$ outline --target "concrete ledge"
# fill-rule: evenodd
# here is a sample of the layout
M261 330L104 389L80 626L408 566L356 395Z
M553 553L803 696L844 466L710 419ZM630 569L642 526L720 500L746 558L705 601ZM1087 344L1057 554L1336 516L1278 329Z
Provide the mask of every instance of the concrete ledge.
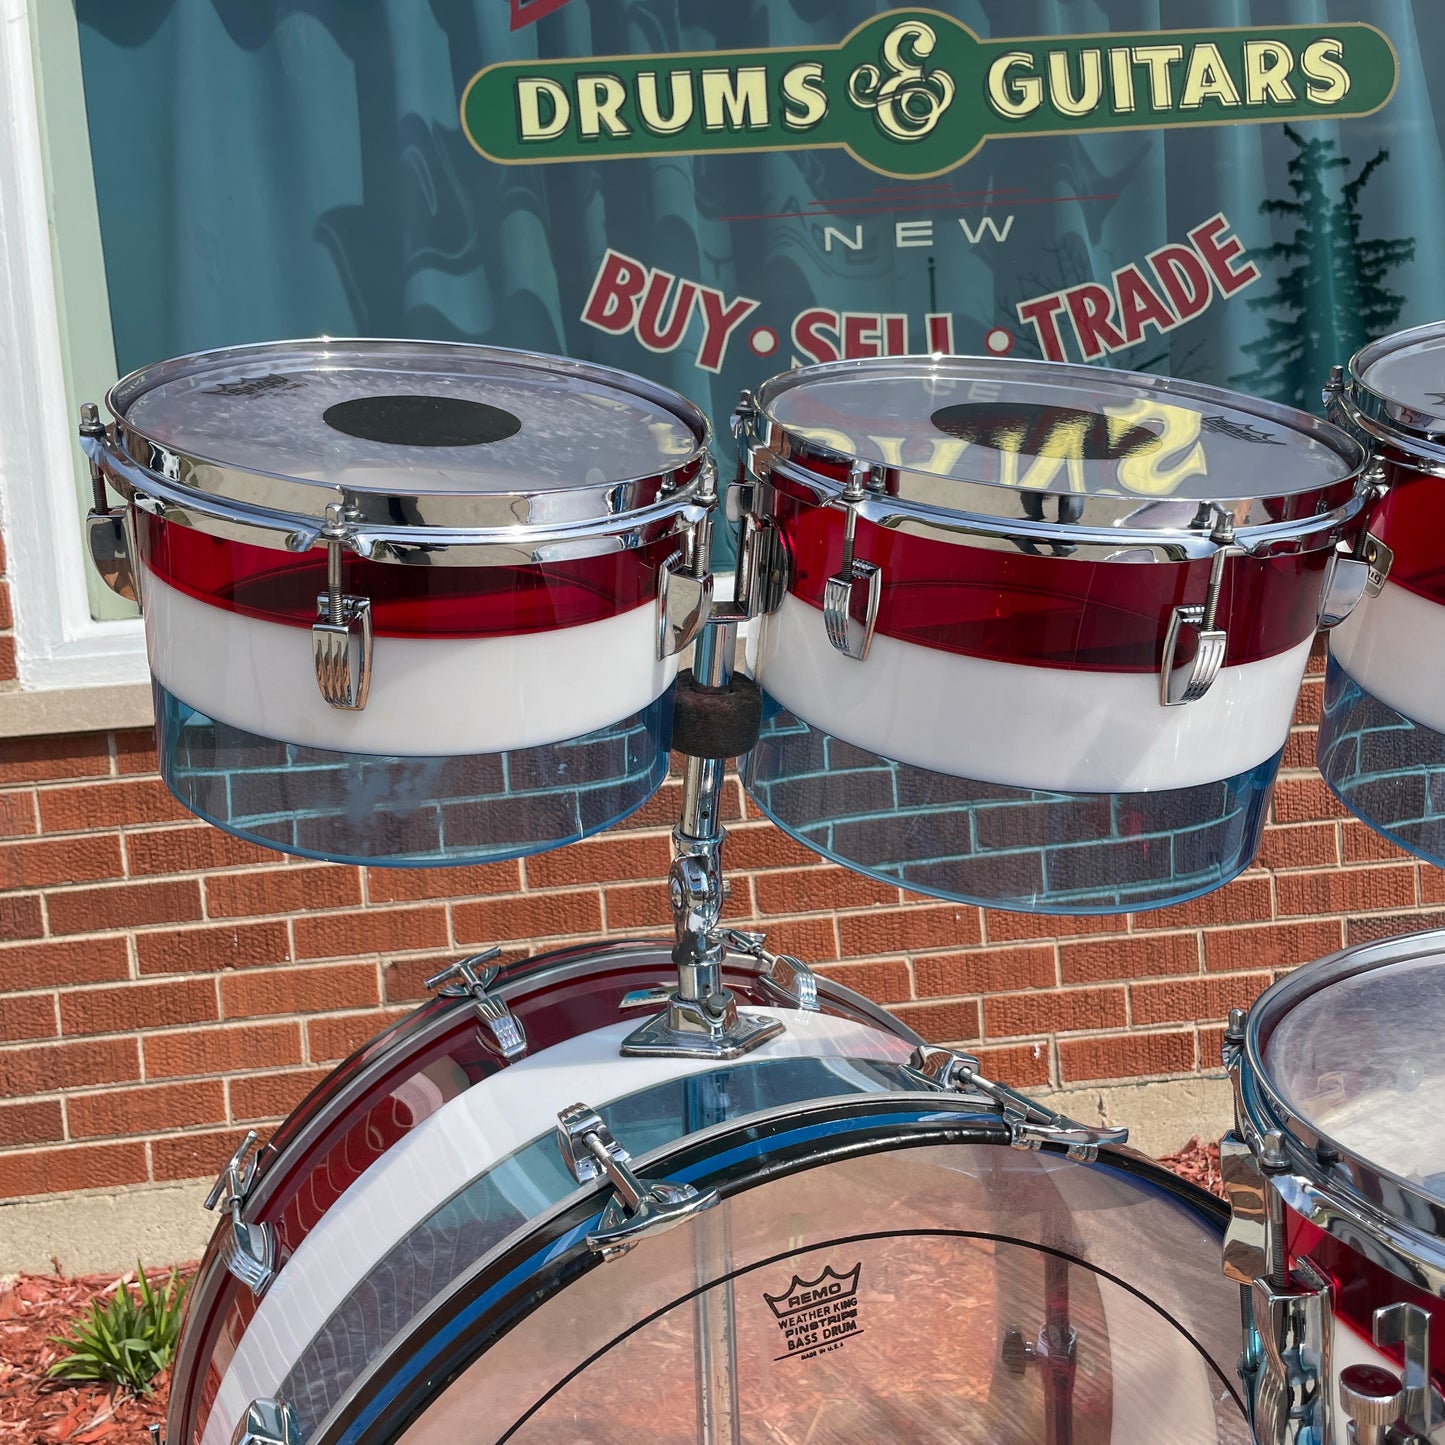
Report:
M149 683L76 688L0 692L0 737L53 736L102 731L150 727L154 720L152 693Z
M210 1179L163 1186L137 1186L115 1194L71 1194L0 1203L0 1275L21 1271L49 1273L54 1255L66 1275L132 1269L138 1257L146 1266L162 1266L200 1258L218 1218L201 1207ZM1153 1156L1174 1151L1196 1135L1205 1140L1216 1140L1233 1121L1230 1081L1223 1075L1141 1083L1111 1084L1041 1093L1034 1097L1082 1122L1130 1126L1132 1145Z
M1106 1084L1053 1091L1028 1091L1049 1107L1083 1123L1130 1127L1130 1145L1154 1157L1174 1152L1196 1136L1205 1141L1218 1140L1233 1124L1233 1097L1229 1077L1221 1075L1138 1083Z
M17 1272L52 1273L57 1259L64 1275L133 1269L138 1259L148 1268L200 1259L218 1218L201 1206L211 1181L199 1180L164 1186L139 1186L114 1194L69 1194L0 1204L0 1275Z

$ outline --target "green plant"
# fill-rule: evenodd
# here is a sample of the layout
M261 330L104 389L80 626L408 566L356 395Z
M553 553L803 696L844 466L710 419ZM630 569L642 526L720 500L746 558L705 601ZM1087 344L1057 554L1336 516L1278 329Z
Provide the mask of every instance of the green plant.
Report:
M153 1287L138 1262L136 1272L137 1294L133 1297L127 1282L122 1279L108 1301L92 1300L88 1311L65 1335L51 1336L52 1342L65 1346L69 1352L49 1367L49 1377L113 1383L135 1394L150 1394L153 1379L171 1363L176 1347L186 1286L174 1268L161 1288Z

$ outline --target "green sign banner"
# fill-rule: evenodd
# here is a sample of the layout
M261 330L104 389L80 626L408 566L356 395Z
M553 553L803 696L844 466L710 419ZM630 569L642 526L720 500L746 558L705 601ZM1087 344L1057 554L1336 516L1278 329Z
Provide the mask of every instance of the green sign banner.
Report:
M1391 99L1399 71L1395 52L1384 33L1366 23L1106 34L983 41L964 23L938 11L907 9L880 14L856 28L836 46L502 62L478 71L461 97L461 124L472 145L489 160L509 165L683 154L841 148L871 170L902 179L938 176L970 158L989 138L1351 117L1370 115Z

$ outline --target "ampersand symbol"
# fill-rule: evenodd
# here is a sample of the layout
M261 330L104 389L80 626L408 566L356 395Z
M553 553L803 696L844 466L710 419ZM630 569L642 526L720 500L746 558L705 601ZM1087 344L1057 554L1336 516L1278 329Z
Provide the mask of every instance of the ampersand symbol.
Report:
M922 21L906 21L891 30L881 46L881 57L888 79L874 64L859 65L849 77L849 97L858 108L873 110L880 128L891 137L905 142L927 136L952 101L956 90L954 79L944 71L927 72L923 63L937 45L935 31Z

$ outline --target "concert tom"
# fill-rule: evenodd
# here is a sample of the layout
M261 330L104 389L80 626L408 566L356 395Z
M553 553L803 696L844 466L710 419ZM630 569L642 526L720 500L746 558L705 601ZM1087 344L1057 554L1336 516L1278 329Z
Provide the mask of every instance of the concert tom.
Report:
M548 849L604 828L645 802L666 775L676 654L698 614L703 583L690 574L715 490L705 417L681 396L624 373L554 357L449 343L321 340L237 347L163 362L124 377L107 396L113 427L86 408L81 430L98 488L91 547L106 580L142 603L155 696L161 774L182 803L221 828L276 849L337 860L416 865L485 861ZM110 508L106 482L127 500L126 510Z
M1441 546L1438 521L1445 474L1445 323L1433 323L1372 342L1333 375L1324 395L1331 414L1359 433L1376 452L1379 491L1361 552L1371 571L1365 599L1331 635L1323 717L1317 744L1319 769L1343 803L1366 823L1399 846L1440 865L1445 863L1445 675L1434 661L1445 642L1445 552Z
M1445 1066L1439 1043L1445 1024L1445 931L1433 931L1352 948L1298 969L1261 995L1246 1017L1237 1010L1224 1046L1236 1089L1237 1131L1221 1145L1223 1173L1233 1212L1224 1252L1225 1273L1244 1286L1253 1324L1246 1337L1246 1381L1259 1445L1311 1440L1322 1445L1407 1445L1445 1439L1445 1105Z
M783 1024L783 1031L740 1058L619 1057L619 1044L676 973L666 946L623 942L544 955L491 975L478 960L446 993L379 1037L327 1079L265 1146L242 1148L214 1196L224 1215L192 1289L171 1391L167 1439L176 1445L282 1442L597 1442L712 1440L994 1442L998 1445L1131 1445L1166 1434L1172 1445L1243 1445L1248 1436L1236 1379L1238 1300L1218 1270L1223 1205L1095 1130L1054 1115L982 1076L970 1059L933 1050L875 1006L789 959L728 952L723 979L740 1001Z
M1061 364L933 355L805 366L768 381L735 416L752 491L741 578L760 623L751 665L767 701L767 719L745 774L753 799L777 823L820 854L914 891L1005 908L1047 912L1110 912L1172 904L1223 884L1252 860L1315 628L1328 613L1338 545L1361 513L1362 446L1337 428L1298 411L1187 381Z

